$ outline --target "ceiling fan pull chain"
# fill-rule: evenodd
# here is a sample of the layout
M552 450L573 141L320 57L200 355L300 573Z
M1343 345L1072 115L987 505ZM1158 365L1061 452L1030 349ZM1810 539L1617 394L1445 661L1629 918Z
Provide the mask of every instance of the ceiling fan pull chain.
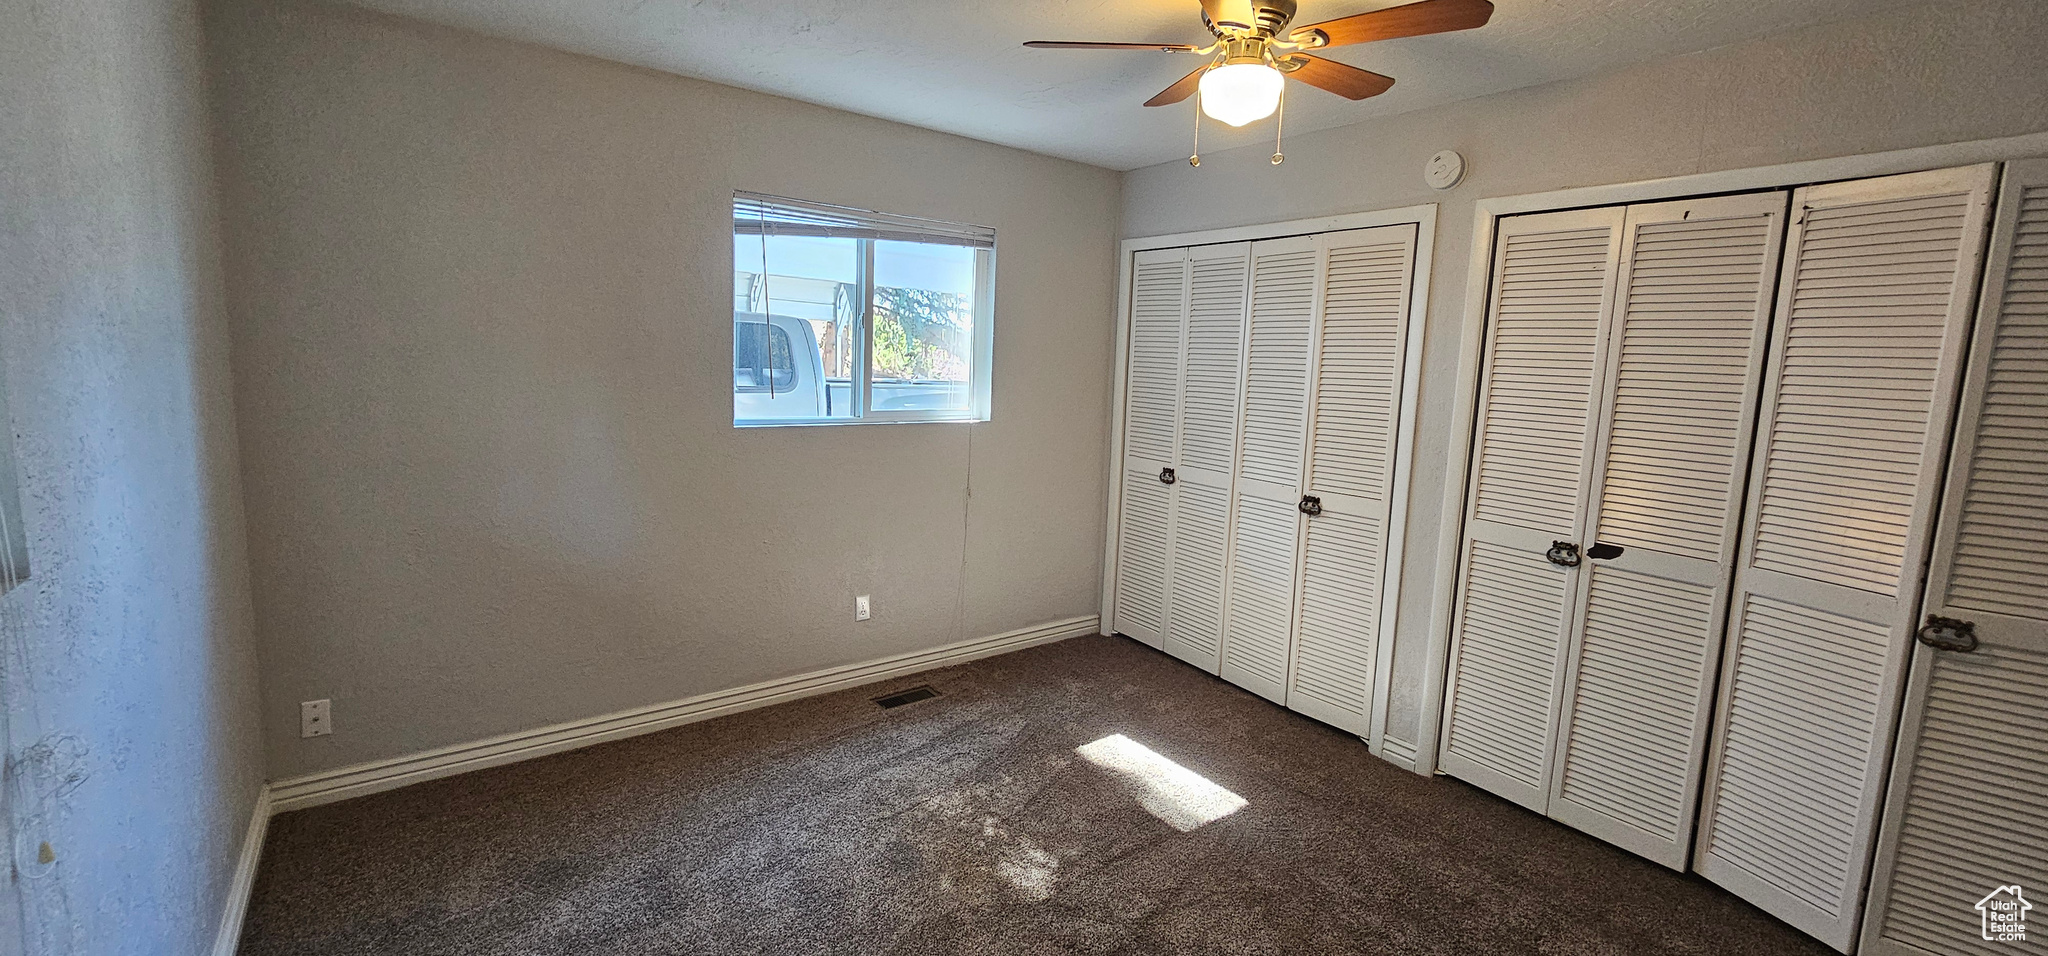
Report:
M1202 110L1200 105L1201 95L1198 89L1194 99L1195 103L1194 148L1189 160L1191 167L1200 167L1199 144L1199 138Z
M1276 120L1276 150L1271 159L1272 165L1278 165L1285 161L1281 146L1284 127L1284 119L1286 92L1285 86L1283 84L1280 94Z
M776 396L773 345L773 325L772 302L769 296L769 277L768 230L765 201L757 201L756 209L760 230L760 245L762 257L761 289L763 324L763 362L766 368L767 391L771 402Z

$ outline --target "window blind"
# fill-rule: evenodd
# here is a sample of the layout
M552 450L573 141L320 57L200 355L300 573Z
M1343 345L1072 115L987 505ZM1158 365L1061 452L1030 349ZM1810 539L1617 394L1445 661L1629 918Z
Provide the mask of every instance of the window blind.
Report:
M989 227L905 216L740 191L735 193L733 210L735 235L802 236L930 243L993 249L996 231Z

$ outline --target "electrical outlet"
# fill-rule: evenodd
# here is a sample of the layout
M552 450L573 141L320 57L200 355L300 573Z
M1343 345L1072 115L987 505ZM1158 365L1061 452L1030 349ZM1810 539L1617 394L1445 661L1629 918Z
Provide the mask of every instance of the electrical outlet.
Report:
M870 595L858 595L856 599L856 621L868 621L871 617Z
M326 699L301 702L301 737L306 738L328 735L332 733L331 716L331 701Z

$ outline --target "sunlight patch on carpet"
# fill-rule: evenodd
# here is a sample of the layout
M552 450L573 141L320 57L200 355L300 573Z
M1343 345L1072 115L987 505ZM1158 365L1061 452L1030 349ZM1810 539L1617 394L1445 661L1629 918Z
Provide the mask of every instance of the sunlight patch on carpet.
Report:
M1059 862L1056 857L1033 844L1029 839L1020 837L1010 846L1005 848L996 871L1022 898L1036 902L1047 900L1053 895Z
M1243 798L1121 734L1114 734L1076 748L1077 753L1090 762L1122 777L1134 785L1139 802L1151 814L1184 833L1237 811L1247 804Z

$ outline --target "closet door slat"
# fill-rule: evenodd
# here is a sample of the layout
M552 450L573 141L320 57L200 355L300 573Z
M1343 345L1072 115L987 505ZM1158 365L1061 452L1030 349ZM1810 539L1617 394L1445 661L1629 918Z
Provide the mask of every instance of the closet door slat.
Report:
M1572 626L1577 572L1545 560L1552 541L1579 542L1590 469L1593 414L1623 229L1623 209L1601 209L1513 217L1500 224L1494 257L1473 473L1461 556L1440 764L1446 771L1540 812L1545 810L1565 636Z
M1172 249L1137 253L1132 284L1132 314L1128 362L1125 443L1127 457L1170 465L1177 456L1182 335L1187 305L1187 263L1184 249Z
M1245 427L1240 468L1241 477L1284 485L1299 484L1304 436L1309 342L1317 294L1318 256L1314 236L1254 244L1250 347L1247 351Z
M1307 493L1318 497L1321 514L1301 518L1302 551L1296 633L1287 693L1288 707L1362 736L1369 734L1379 644L1395 443L1406 331L1411 305L1417 230L1412 225L1325 234L1318 239L1323 250L1322 291L1313 352Z
M1173 466L1178 455L1183 334L1187 307L1188 262L1185 249L1139 251L1133 265L1125 392L1124 459L1120 464L1122 499L1117 549L1116 587L1111 628L1155 648L1163 647L1167 628L1173 542L1173 488L1159 480L1161 470Z
M1242 244L1191 249L1188 315L1182 371L1180 465L1228 474L1235 456L1241 395L1239 387L1245 319L1247 248Z
M1984 938L1997 932L1975 904L2032 892L2048 889L2048 282L2048 160L2008 164L2003 184L1927 590L1926 614L1970 621L1979 647L1966 653L1917 644L1861 943L1870 956L1954 956L2013 952L2015 941Z
M1249 243L1231 243L1185 249L1188 262L1185 329L1180 353L1179 448L1175 461L1173 569L1163 650L1212 674L1218 670L1226 599L1230 492L1239 429Z
M1915 607L1956 396L1993 184L1988 165L1804 188L1795 193L1734 595L1694 869L1772 913L1845 952L1853 946Z
M1171 525L1171 487L1160 483L1153 474L1128 470L1124 476L1119 542L1114 630L1158 648L1166 627L1166 598L1172 540Z
M1297 511L1305 436L1310 341L1318 297L1319 251L1315 236L1260 241L1251 245L1250 317L1244 370L1244 422L1232 508L1229 603L1220 673L1223 678L1284 705L1293 626L1295 572L1298 559Z
M1169 620L1163 649L1181 660L1214 674L1217 668L1225 597L1229 493L1226 485L1220 487L1183 478L1175 487L1173 551L1173 574L1169 595Z
M1677 870L1687 863L1752 432L1788 195L1781 192L1635 206L1629 209L1602 409L1589 541L1622 549L1612 558L1588 557L1576 603L1582 616L1569 652L1557 750L1552 760L1549 812L1553 817Z

